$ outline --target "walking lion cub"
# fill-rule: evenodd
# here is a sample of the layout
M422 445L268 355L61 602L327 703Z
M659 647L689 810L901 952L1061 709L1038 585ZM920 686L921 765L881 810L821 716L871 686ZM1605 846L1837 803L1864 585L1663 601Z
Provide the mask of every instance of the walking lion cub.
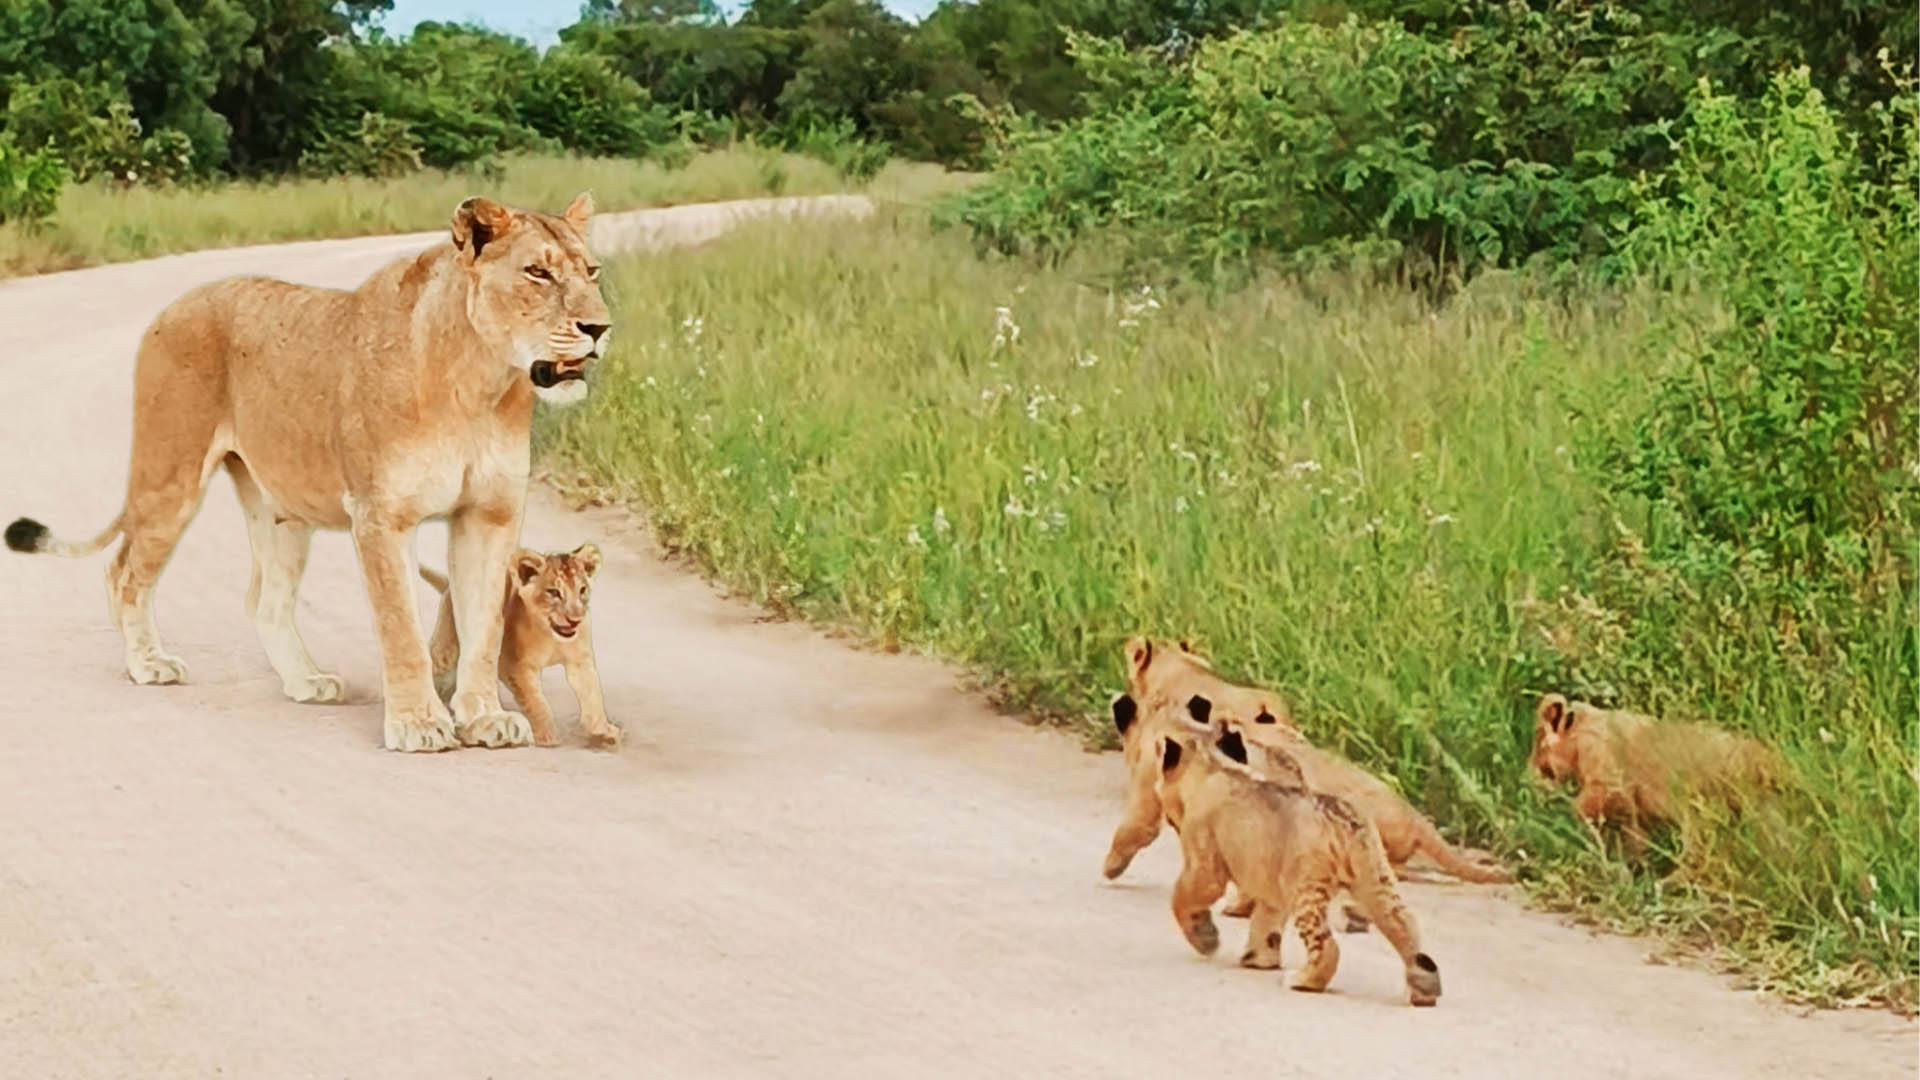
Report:
M1174 918L1191 945L1204 956L1216 951L1220 939L1209 909L1231 882L1255 902L1242 966L1270 969L1280 966L1281 929L1292 916L1308 957L1291 985L1295 990L1324 990L1337 970L1340 948L1326 922L1332 896L1347 891L1400 955L1411 1005L1433 1006L1442 992L1438 964L1421 949L1417 923L1401 899L1377 829L1339 797L1260 779L1244 767L1245 747L1237 733L1216 737L1208 729L1161 734L1155 746L1161 761L1159 791L1168 821L1179 832L1184 864L1171 899Z
M550 747L557 744L552 709L539 684L542 670L560 663L581 707L581 723L593 744L611 747L619 744L622 730L607 717L593 653L587 607L592 578L602 562L596 545L588 542L568 553L545 554L525 548L516 551L505 583L504 622L498 671L528 720L536 746ZM419 575L443 595L429 647L436 689L444 697L452 692L460 648L446 576L421 566Z

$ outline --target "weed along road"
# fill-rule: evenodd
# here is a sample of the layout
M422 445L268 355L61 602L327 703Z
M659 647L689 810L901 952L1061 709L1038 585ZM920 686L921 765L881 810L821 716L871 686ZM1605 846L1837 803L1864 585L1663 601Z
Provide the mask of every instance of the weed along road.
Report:
M217 478L157 593L161 631L192 672L185 686L132 686L104 600L105 553L81 561L0 556L0 1063L5 1077L1146 1077L1487 1077L1911 1077L1917 1029L1883 1012L1798 1015L1699 971L1644 963L1645 944L1570 928L1487 887L1414 883L1405 888L1445 982L1437 1009L1406 1007L1399 963L1382 937L1342 935L1343 961L1329 994L1290 993L1279 974L1235 968L1244 923L1223 919L1220 955L1203 962L1183 941L1167 908L1179 852L1165 835L1114 885L1099 870L1121 803L1121 759L995 714L939 664L853 650L799 624L772 624L657 556L621 514L569 512L538 487L530 496L524 542L551 551L593 540L607 553L592 603L607 705L629 741L615 754L585 749L558 668L546 674L561 719L562 748L405 755L382 750L377 643L348 536L320 533L301 592L300 628L318 663L348 679L347 704L303 707L286 701L243 609L250 556L232 484ZM151 316L191 285L244 271L342 287L440 237L423 234L204 253L0 283L0 517L31 513L65 535L89 536L113 518L125 492L134 346ZM768 203L609 215L595 226L599 249L705 240ZM426 563L444 566L445 528L429 525L417 546Z

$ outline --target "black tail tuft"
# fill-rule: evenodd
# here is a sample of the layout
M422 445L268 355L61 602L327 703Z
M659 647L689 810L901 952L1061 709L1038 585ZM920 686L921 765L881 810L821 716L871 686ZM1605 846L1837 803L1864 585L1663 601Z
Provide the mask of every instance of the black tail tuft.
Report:
M5 530L5 542L7 547L17 552L32 553L39 552L49 536L49 529L39 522L23 517L12 522Z

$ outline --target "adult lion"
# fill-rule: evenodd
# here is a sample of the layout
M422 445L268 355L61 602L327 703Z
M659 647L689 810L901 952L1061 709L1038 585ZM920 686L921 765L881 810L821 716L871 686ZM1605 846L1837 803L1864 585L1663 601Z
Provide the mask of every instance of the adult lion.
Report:
M584 367L603 352L610 321L585 237L593 206L584 192L558 217L470 197L453 212L450 241L380 269L353 291L302 286L262 277L233 277L191 290L159 314L142 337L136 364L132 451L127 496L119 517L91 542L66 543L25 517L5 530L9 548L82 557L125 537L108 570L109 604L123 637L127 670L137 684L183 682L187 667L161 648L153 612L153 588L217 466L227 466L245 514L254 561L246 605L286 693L297 702L341 701L343 681L313 664L294 626L295 597L315 529L350 529L361 564L383 653L384 741L390 750L429 751L465 745L522 746L532 738L525 716L501 708L497 681L504 580L517 543L529 470L529 425L535 397L566 403L585 396ZM430 661L412 589L411 538L416 525L429 518L447 519L454 614L463 649L450 714L434 691Z

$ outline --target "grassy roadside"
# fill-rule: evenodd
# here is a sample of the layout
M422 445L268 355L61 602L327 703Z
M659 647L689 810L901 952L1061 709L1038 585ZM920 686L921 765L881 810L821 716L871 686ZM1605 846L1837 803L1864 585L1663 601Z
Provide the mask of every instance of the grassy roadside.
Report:
M1711 956L1796 999L1913 1005L1920 902L1911 719L1889 669L1858 659L1780 662L1763 642L1722 631L1723 615L1632 579L1632 532L1598 508L1581 449L1637 412L1650 360L1638 343L1669 297L1631 294L1553 300L1511 279L1487 277L1437 313L1393 290L1261 284L1218 302L1088 288L1072 275L978 260L962 239L928 236L916 216L884 212L868 225L760 226L673 260L614 260L607 275L623 332L588 405L542 418L542 461L576 492L640 503L662 534L732 585L782 611L857 627L882 644L920 647L981 670L1012 703L1088 725L1117 681L1117 644L1135 629L1196 639L1231 673L1288 689L1309 735L1390 776L1455 836L1493 847L1518 865L1537 901ZM1715 718L1781 744L1798 772L1797 788L1768 815L1688 822L1638 873L1573 821L1565 794L1542 793L1525 779L1533 695L1569 685L1574 670L1614 677L1622 700L1680 718ZM1901 647L1910 613L1893 609L1861 629L1863 658ZM1875 716L1821 711L1824 693L1882 708Z
M823 194L855 189L827 164L809 157L743 146L697 155L684 168L668 169L654 162L551 156L524 156L505 160L498 175L430 170L396 180L342 178L158 189L79 185L67 189L51 222L37 229L0 223L0 278L225 246L428 230L445 225L452 207L468 195L483 191L509 204L558 210L581 190L592 190L602 211L781 194ZM941 182L938 168L892 163L869 186L909 194L932 189Z

